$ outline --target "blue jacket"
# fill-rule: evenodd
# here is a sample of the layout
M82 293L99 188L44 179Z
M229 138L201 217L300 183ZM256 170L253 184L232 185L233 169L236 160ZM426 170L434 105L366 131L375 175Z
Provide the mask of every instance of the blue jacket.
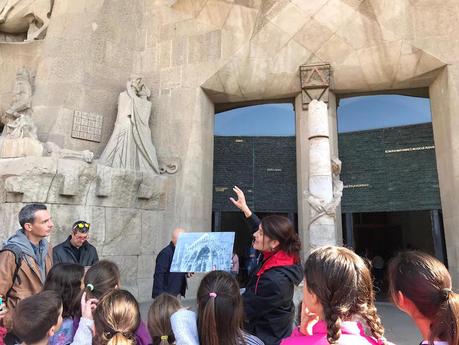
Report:
M170 272L170 269L172 262L175 249L175 246L171 241L170 244L160 251L156 259L156 263L152 294L152 298L155 298L162 293L168 293L175 296L179 295L185 296L186 288L187 288L186 273Z

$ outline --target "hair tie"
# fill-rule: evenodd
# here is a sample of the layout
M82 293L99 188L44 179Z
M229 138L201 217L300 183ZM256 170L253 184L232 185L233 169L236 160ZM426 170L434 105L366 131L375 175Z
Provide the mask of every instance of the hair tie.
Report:
M211 297L216 298L217 296L218 295L214 292L210 292L209 295Z
M163 335L159 338L162 340L168 341L168 335Z
M444 294L445 299L448 300L451 293L453 292L452 289L448 288L445 288L441 289L442 294Z
M380 337L379 339L378 337L377 343L378 341L378 345L383 345L387 344L387 341L385 337Z
M89 282L86 286L91 292L94 291L94 285L90 283Z

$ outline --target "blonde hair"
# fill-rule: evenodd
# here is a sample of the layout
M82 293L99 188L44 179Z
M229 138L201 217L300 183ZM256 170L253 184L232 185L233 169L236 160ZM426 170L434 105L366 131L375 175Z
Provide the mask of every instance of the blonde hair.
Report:
M173 344L175 340L170 320L172 314L183 307L176 297L166 293L163 293L157 297L150 307L148 315L148 329L153 341L153 345L166 345Z
M135 333L139 326L141 318L138 303L132 294L125 290L120 290L116 289L109 292L102 297L98 304L94 314L94 320L96 333L95 338L95 343L101 345L136 345Z

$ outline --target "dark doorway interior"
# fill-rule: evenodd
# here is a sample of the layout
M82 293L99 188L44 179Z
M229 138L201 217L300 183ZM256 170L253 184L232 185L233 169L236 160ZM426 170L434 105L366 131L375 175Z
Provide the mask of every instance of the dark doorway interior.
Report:
M420 211L382 212L354 213L343 214L343 219L347 219L343 223L344 238L346 245L353 248L360 255L372 261L375 284L379 297L385 298L387 290L387 283L385 278L388 261L401 250L420 250L435 256L444 262L445 258L444 238L441 217L441 213L436 210L424 210Z

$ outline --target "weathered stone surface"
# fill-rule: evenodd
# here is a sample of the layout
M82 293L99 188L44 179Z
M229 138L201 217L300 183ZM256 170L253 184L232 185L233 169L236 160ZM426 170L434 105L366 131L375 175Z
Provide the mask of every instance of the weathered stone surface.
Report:
M132 255L140 255L140 250L139 241L141 238L141 214L136 210L116 208L106 208L105 215L105 237L102 251L102 255L123 255L127 256Z

